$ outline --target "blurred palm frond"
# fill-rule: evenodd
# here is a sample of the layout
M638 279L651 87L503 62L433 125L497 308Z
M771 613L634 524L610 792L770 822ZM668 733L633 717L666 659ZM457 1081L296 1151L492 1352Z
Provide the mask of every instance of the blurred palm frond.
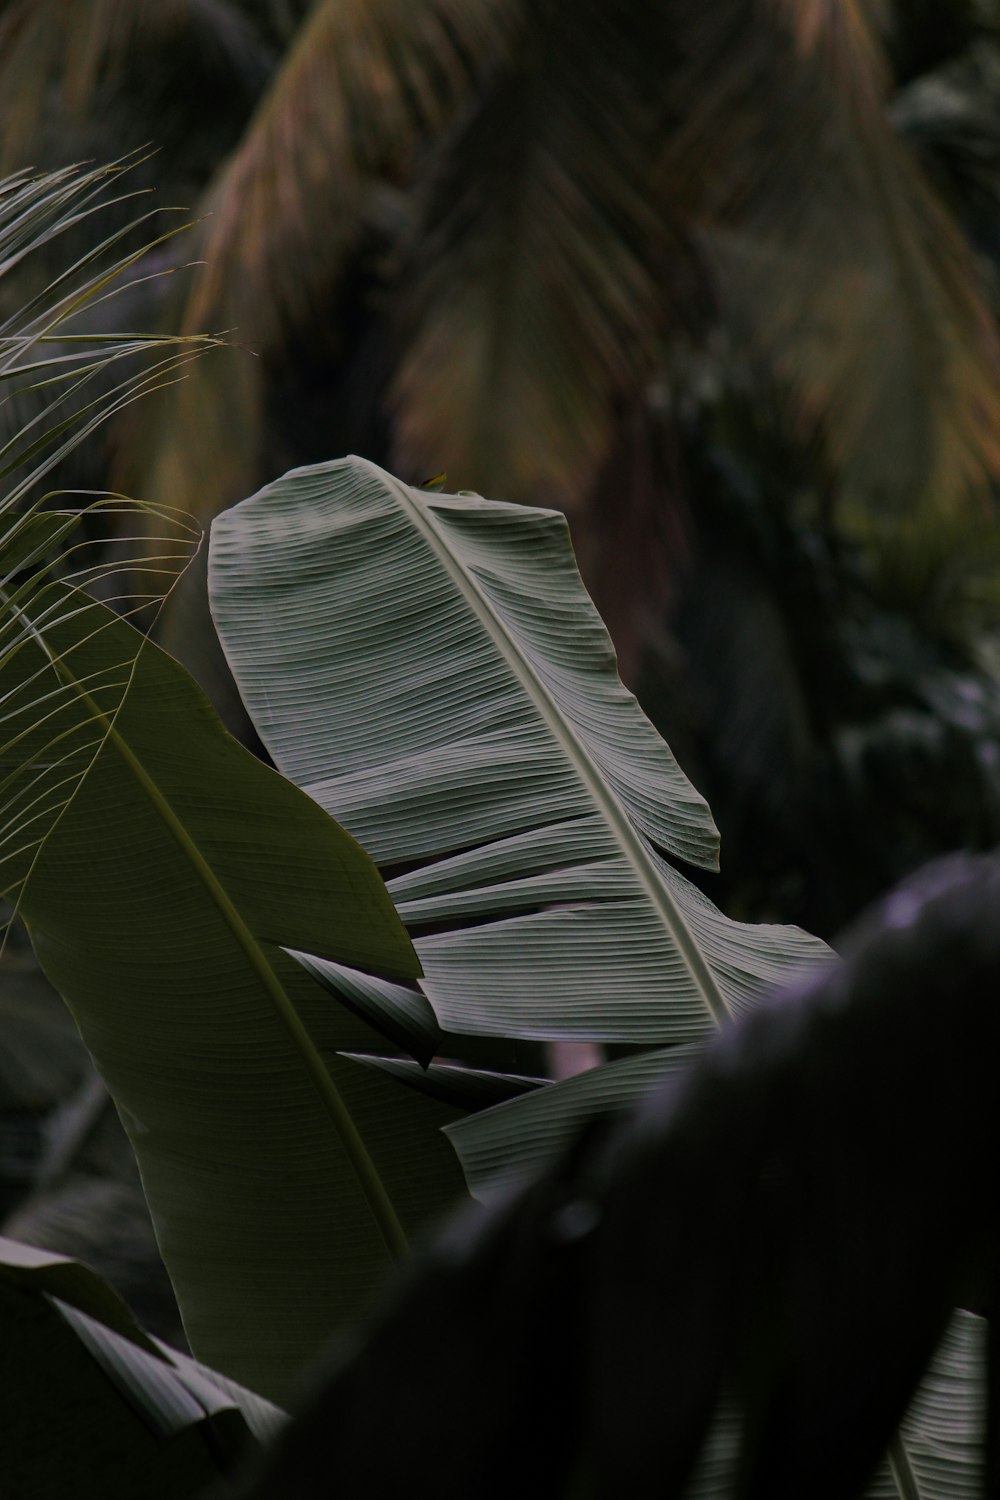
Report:
M259 92L275 63L274 48L253 17L234 0L65 0L12 0L0 15L0 82L2 89L3 140L0 146L0 167L7 170L37 158L53 116L75 122L77 129L87 116L105 112L110 91L136 86L138 80L158 95L162 82L183 96L190 81L211 72L217 89L223 81L250 98ZM160 146L170 111L164 111L155 133ZM174 66L182 55L186 66Z
M183 325L191 329L234 317L241 336L258 346L275 347L289 327L299 331L325 309L346 252L356 244L368 190L376 176L392 176L402 170L420 137L436 128L472 90L475 63L504 49L510 23L505 4L436 0L416 5L403 0L320 0L300 27L234 153L213 182L203 206L209 214L200 247L205 264L192 289Z
M666 153L664 173L702 228L707 252L716 264L733 335L785 376L807 430L822 430L843 491L900 507L921 501L952 507L1000 475L1000 343L971 251L907 145L894 132L886 112L887 64L868 11L857 4L728 1L691 19L686 64L674 98L682 122Z
M661 268L674 228L649 197L656 67L637 67L639 37L600 4L556 0L532 15L513 60L500 71L444 144L424 195L422 215L400 278L402 351L391 390L397 417L396 464L404 473L427 469L446 456L453 480L505 496L571 507L582 499L612 445L616 399L634 395L650 372L664 322Z
M158 538L123 594L120 563L104 546L113 528L140 509L119 496L45 491L46 482L76 448L94 438L107 422L139 398L175 381L206 341L144 334L111 334L89 325L88 318L128 283L152 236L151 214L139 213L68 263L17 307L0 284L0 411L4 418L0 447L0 885L14 900L42 844L92 761L127 685L132 663L124 658L88 674L85 665L68 672L61 640L65 622L78 612L83 589L99 590L131 613L163 598L189 559L198 535L175 508L151 512ZM39 256L44 264L83 227L97 223L108 201L125 196L118 183L126 161L110 168L72 169L37 176L23 171L0 184L0 280L13 272L24 286L24 270ZM26 672L22 648L28 640L40 648L45 668ZM79 661L85 664L89 654L84 640Z

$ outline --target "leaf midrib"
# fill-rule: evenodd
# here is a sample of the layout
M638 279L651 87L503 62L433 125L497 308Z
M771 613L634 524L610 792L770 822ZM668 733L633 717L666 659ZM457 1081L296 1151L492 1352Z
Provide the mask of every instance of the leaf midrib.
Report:
M64 658L54 655L43 634L2 589L0 599L22 621L58 676L74 691L96 721L104 726L105 738L81 779L81 785L107 741L111 742L205 888L259 980L291 1038L349 1160L391 1259L399 1259L408 1251L408 1241L388 1193L347 1108L305 1026L266 955L221 882L173 808L170 801L119 731L116 721L127 698L142 652L150 647L146 639L141 640L130 671L129 684L113 716L108 717L65 664Z
M630 867L634 870L645 893L685 963L715 1023L722 1027L734 1017L669 889L661 879L649 852L615 794L607 787L551 693L529 667L508 628L484 594L471 581L463 564L451 551L429 503L419 502L408 487L367 460L357 459L353 463L362 465L399 497L400 504L476 617L484 624L516 680L542 716L597 810L605 819Z
M887 1456L892 1477L902 1500L923 1500L923 1495L901 1434L898 1432L889 1445Z

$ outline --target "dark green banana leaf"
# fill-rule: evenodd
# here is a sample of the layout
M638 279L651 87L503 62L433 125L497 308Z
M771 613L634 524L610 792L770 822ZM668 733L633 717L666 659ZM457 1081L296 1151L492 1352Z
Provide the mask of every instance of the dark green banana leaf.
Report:
M45 636L33 633L0 665L0 693L59 693L71 728L93 760L31 865L20 904L40 961L68 1003L122 1116L138 1159L162 1254L174 1284L192 1349L201 1358L268 1394L283 1395L302 1364L331 1333L353 1323L375 1285L422 1223L461 1192L461 1173L439 1128L459 1112L336 1056L340 1050L384 1050L384 1040L316 985L285 946L397 982L419 972L412 948L369 857L309 798L227 736L204 696L176 662L86 596L51 585L21 602L23 618L47 617ZM106 710L102 684L117 681L124 662L129 686Z

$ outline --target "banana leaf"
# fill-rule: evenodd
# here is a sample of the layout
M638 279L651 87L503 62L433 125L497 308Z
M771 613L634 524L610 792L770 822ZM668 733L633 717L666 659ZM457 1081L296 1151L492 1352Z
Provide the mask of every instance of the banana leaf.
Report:
M138 1493L152 1500L186 1500L233 1470L256 1446L273 1438L284 1423L284 1414L270 1403L145 1334L115 1292L85 1265L0 1237L0 1381L5 1396L0 1407L0 1486L19 1500L47 1500L56 1495L101 1495L103 1500L133 1500Z
M416 957L374 867L361 848L304 794L231 740L185 670L102 605L54 583L21 600L25 640L0 663L0 694L16 698L26 682L43 698L48 683L76 706L77 720L99 744L73 796L31 862L20 903L40 962L67 1002L122 1116L137 1156L159 1243L194 1354L265 1394L283 1396L302 1365L332 1332L354 1322L369 1293L422 1223L461 1192L461 1172L439 1128L460 1112L337 1056L339 1052L384 1049L384 1039L318 987L284 946L397 983L418 974ZM131 662L127 691L106 710L98 688ZM36 613L48 622L43 636L29 628Z
M414 489L359 458L295 470L214 521L210 551L210 599L223 647L255 726L279 768L354 833L379 865L420 957L424 989L445 1032L668 1045L704 1039L774 986L827 955L823 943L793 928L742 925L725 918L670 861L715 867L718 838L707 807L618 676L612 644L578 577L564 517L552 511Z
M511 1185L553 1155L582 1119L629 1105L658 1077L680 1070L717 1027L752 1010L770 990L829 957L824 945L796 929L746 926L727 919L671 863L677 858L712 867L716 845L710 815L615 674L613 650L576 574L564 520L550 512L414 490L360 459L294 471L214 522L210 555L210 589L215 622L248 710L277 765L361 838L380 866L422 961L422 986L446 1032L631 1042L659 1048L486 1109L448 1127L476 1196L503 1199ZM963 1495L976 1482L974 1427L981 1380L971 1321L959 1316L877 1482L885 1493L912 1496L930 1481ZM696 1492L719 1496L731 1485L731 1432L723 1424L704 1455ZM414 1082L412 1069L368 1058L368 1066Z

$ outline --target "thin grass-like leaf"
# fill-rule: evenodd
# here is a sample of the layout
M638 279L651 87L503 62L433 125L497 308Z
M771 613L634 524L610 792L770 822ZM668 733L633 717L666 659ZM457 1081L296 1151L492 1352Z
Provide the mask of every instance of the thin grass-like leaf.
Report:
M39 283L32 268L94 217L131 196L120 185L126 162L107 168L69 168L41 176L23 173L0 186L0 277L13 273L37 287L21 307L11 306L1 279L0 408L8 429L0 438L0 676L25 648L66 627L77 607L45 581L72 572L110 597L119 591L121 611L129 612L162 598L190 558L198 537L176 512L148 511L148 524L163 534L143 572L136 576L134 599L111 581L123 562L103 547L112 520L128 503L109 504L106 497L79 496L79 514L52 509L53 497L42 489L73 451L138 398L178 378L204 340L87 331L85 320L93 305L114 295L145 252L135 239L152 225L151 213L137 214ZM19 673L0 703L0 868L16 903L17 887L90 764L129 681L133 659L127 654L104 664L89 683L91 702L38 673ZM92 515L83 532L80 513Z

